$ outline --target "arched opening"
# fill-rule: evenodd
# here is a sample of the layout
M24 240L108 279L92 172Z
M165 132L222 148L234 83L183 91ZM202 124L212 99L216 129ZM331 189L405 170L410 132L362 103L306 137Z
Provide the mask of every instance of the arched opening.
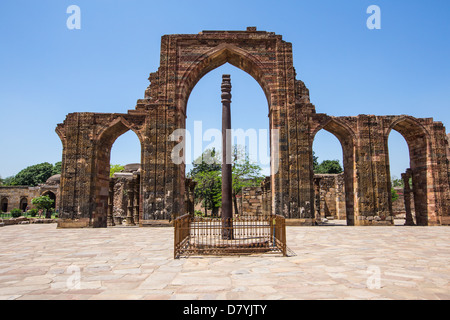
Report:
M388 133L388 138L392 129L400 133L406 141L409 152L409 174L407 179L411 181L410 184L411 189L409 190L410 196L410 200L413 204L416 224L423 226L428 225L428 185L432 185L432 178L428 173L428 156L429 152L428 147L428 137L425 129L412 118L408 117L404 117L393 123Z
M113 215L114 193L114 186L111 179L111 164L116 165L122 165L121 161L131 161L135 164L140 164L142 160L142 144L136 132L130 133L126 132L132 131L123 119L117 118L107 129L100 133L98 143L96 169L95 205L91 219L94 227L105 227L109 224L111 226L116 224L112 223ZM141 188L139 179L135 190L133 187L133 201L126 207L134 213L135 205L140 204L140 198ZM117 150L115 147L114 156L111 157L111 151L117 139ZM134 224L134 217L128 220L129 224ZM133 153L134 157L130 157L129 152ZM128 163L123 163L124 170ZM136 145L136 134L138 137L138 142ZM111 220L108 223L108 214ZM134 201L134 196L136 196L136 201ZM114 163L110 160L113 159Z
M263 67L260 61L256 58L243 50L231 44L221 44L204 55L189 68L182 77L178 90L177 96L179 97L178 103L180 109L186 111L187 102L193 89L201 78L211 71L227 63L228 63L242 70L254 78L260 85L263 90L270 108L271 104L271 92L269 82L263 72Z
M414 206L414 201L411 201L412 179L410 175L410 160L408 146L407 142L401 134L395 130L391 130L388 139L389 163L391 183L391 195L392 213L395 220L395 224L405 224L408 215L409 222L416 224L416 220Z
M1 200L0 204L1 206L1 210L3 213L7 213L8 211L8 198L4 197Z
M323 126L318 128L313 135L313 151L316 158L316 165L314 178L315 212L316 219L320 220L324 218L329 221L329 218L339 220L332 224L345 224L352 227L355 223L354 198L354 137L351 131L335 119L329 121Z
M338 139L332 134L324 130L320 130L316 135L313 144L314 166L315 205L315 213L316 219L339 220L346 220L345 191L345 186L342 156L343 152Z
M111 149L111 155L110 164L111 168L110 177L110 188L112 204L112 224L117 225L135 225L139 223L139 218L140 184L141 160L141 145L135 133L130 130L118 137Z
M27 210L28 204L28 199L26 197L22 197L20 201L20 209L24 212L28 211Z
M255 193L261 194L261 183L265 176L271 176L270 131L267 102L267 97L261 85L248 73L230 63L226 63L206 72L191 90L186 111L186 128L189 135L186 146L186 163L185 172L186 176L193 168L192 162L200 157L207 149L221 151L222 117L221 90L222 74L229 74L231 78L231 111L232 145L237 148L238 161L240 166L245 166L250 163L255 165L255 174L260 167L259 178L242 185L233 183L233 214L261 214L269 212L264 212L262 202L250 201ZM214 209L211 205L205 208L205 202L195 204L195 209L204 213ZM235 169L233 177L236 179L242 173ZM245 162L244 157L248 156L249 162ZM221 161L221 155L216 158ZM243 192L244 187L248 192Z
M46 191L41 195L43 196L47 196L52 200L53 200L52 208L55 209L56 207L56 197L55 193L54 193L51 191Z

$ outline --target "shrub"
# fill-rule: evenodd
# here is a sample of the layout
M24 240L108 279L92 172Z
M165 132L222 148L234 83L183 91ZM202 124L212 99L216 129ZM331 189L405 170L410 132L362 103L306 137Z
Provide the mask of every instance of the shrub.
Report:
M398 194L394 188L391 188L391 192L392 202L394 202L399 199L399 195Z
M22 216L22 210L16 208L14 209L13 209L10 211L11 215L13 218L17 218L21 216Z
M199 210L195 210L194 213L195 216L203 217L204 216L204 212L203 212Z
M36 217L38 213L38 209L34 208L35 209L31 209L26 213L32 217Z

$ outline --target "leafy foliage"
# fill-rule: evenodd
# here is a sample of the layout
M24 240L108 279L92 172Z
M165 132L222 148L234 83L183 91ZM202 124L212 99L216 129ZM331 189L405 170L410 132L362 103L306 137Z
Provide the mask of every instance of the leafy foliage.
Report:
M320 174L338 174L343 172L343 170L338 160L324 160L324 161L317 165L317 166L314 171L315 173Z
M392 187L400 187L404 188L405 186L404 180L396 177L397 176L393 176L391 179L391 183ZM412 177L410 177L409 182L410 188L412 188Z
M57 162L54 164L53 171L53 175L60 174L61 174L62 162L60 161L61 162Z
M207 210L212 210L212 214L215 215L221 206L222 194L221 163L218 157L218 153L213 149L211 150L205 150L201 157L197 158L193 163L193 169L189 172L188 177L193 179L197 183L194 191L196 202L202 201L205 209L205 214L207 214ZM242 147L234 146L233 151L232 178L232 190L235 212L237 212L237 203L236 196L244 187L259 186L264 177L261 173L261 167L251 162L248 155Z
M399 199L399 195L398 194L394 188L391 188L391 194L392 202L394 202Z
M45 183L53 174L53 165L47 162L27 167L21 171L14 177L13 182L14 185L33 186L37 186L38 184Z
M114 173L123 171L125 168L125 167L119 164L114 164L116 165L110 165L110 177L113 177Z
M32 209L31 209L27 211L27 215L30 215L32 217L36 217L38 213L38 209L34 208Z
M45 195L46 196L40 196L35 198L31 200L31 203L38 209L42 209L47 211L51 209L54 203L54 199L53 201L49 196Z
M236 214L238 212L237 201L236 196L240 193L243 188L248 187L253 187L260 186L262 181L263 181L264 177L261 173L261 167L250 160L249 155L246 150L239 146L234 146L233 151L232 181L232 186L233 200Z
M14 180L14 176L10 176L5 178L4 178L0 181L0 185L5 186L9 186L13 185Z
M5 178L0 180L0 185L9 186L31 186L33 187L46 182L48 178L56 174L61 174L61 162L57 162L55 165L45 162L44 163L33 165L26 168L20 171L17 175Z
M197 183L194 192L196 202L202 201L205 209L205 215L207 215L207 210L212 210L213 214L217 213L221 205L221 166L215 149L208 149L203 152L203 154L193 162L193 167L187 176Z
M17 218L21 216L22 216L22 210L18 209L19 208L15 208L10 211L11 215L13 218Z

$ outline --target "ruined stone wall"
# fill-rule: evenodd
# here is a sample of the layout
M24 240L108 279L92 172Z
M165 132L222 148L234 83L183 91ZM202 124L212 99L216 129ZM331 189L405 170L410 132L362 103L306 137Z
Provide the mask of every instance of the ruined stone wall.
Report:
M316 182L319 186L319 193L318 195L320 199L319 208L317 208L321 217L324 218L331 217L335 219L346 220L345 186L344 179L344 174L316 174L314 178Z
M396 191L398 195L398 199L395 201L393 201L392 208L394 217L400 219L406 218L405 202L404 195L404 188L402 187L394 187L395 192ZM413 215L413 217L415 216L414 205L414 201L411 201L411 211Z
M136 108L124 114L72 113L55 129L63 142L63 157L61 187L61 217L70 221L83 220L88 226L105 227L108 207L109 163L111 147L117 137L129 130L136 133L141 143L141 148L140 222L178 217L186 212L185 199L185 164L173 162L172 150L182 140L171 136L175 129L185 128L187 100L196 83L208 72L227 62L252 75L261 86L267 98L271 134L278 133L279 139L272 139L272 167L277 169L270 177L270 194L262 189L262 211L279 214L289 219L298 219L308 226L315 223L315 206L312 146L315 135L321 129L329 131L340 140L343 150L346 217L348 225L392 225L393 221L387 139L391 130L399 131L408 143L412 167L413 187L417 221L418 225L431 225L450 224L450 193L447 138L444 125L431 119L418 119L407 116L386 116L362 115L351 117L336 117L316 113L314 105L310 103L308 88L297 78L293 63L292 44L283 40L281 36L271 32L258 31L253 27L243 31L206 31L192 35L166 35L161 38L160 67L149 76L150 84L145 91L145 97L137 101Z
M30 201L34 198L44 195L49 191L55 194L55 207L58 211L59 205L58 197L59 195L59 185L52 186L44 185L40 185L35 187L19 186L8 186L0 187L0 205L5 198L8 204L8 213L11 209L15 209L17 208L23 210L22 206L26 202L29 210L35 208ZM0 210L2 210L1 206Z
M6 211L9 212L13 209L21 209L22 211L21 204L21 200L26 198L27 205L30 209L35 208L30 201L34 198L40 196L40 187L12 186L5 187L0 187L0 203L3 203L3 199L7 199L8 206ZM2 210L2 207L0 207L0 210Z
M262 195L263 191L261 187L244 187L241 192L241 199L242 207L240 213L242 215L249 215L253 216L258 215L263 215L263 197Z
M128 190L127 180L123 178L118 178L114 184L113 213L113 218L116 225L121 224L123 220L127 218L128 195L127 188Z

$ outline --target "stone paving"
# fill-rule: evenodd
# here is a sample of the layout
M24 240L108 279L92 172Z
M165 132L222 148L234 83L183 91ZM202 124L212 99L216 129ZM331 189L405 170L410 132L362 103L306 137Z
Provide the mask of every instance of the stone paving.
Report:
M156 299L160 300L179 299L187 300L198 299L218 300L337 299L450 299L450 227L347 227L341 226L287 227L288 246L295 254L288 257L267 254L263 255L220 257L193 257L173 260L173 228L165 228L58 229L53 225L19 225L0 228L0 299Z

